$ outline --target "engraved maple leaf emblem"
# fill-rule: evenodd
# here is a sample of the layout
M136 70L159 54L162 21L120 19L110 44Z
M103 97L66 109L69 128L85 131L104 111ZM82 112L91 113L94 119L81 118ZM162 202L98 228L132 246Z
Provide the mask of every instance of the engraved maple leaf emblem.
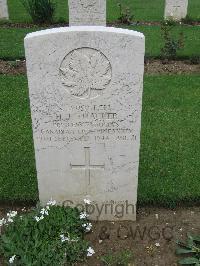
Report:
M63 64L61 64L60 71L62 78L63 85L67 87L71 94L78 97L92 98L92 92L96 92L96 95L98 95L98 91L104 90L111 80L111 66L107 58L99 51L89 48L83 48L75 50L68 55L64 60Z

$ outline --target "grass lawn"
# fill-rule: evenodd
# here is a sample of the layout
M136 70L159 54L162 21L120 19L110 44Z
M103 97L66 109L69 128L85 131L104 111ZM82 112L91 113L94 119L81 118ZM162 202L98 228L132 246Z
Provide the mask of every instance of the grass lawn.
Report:
M200 201L200 141L200 90L199 86L200 80L200 76L146 76L144 84L144 94L142 124L141 155L139 177L139 204L155 203L160 205L171 206L184 201L188 203L196 201ZM23 200L30 201L38 199L36 176L35 168L31 127L31 122L28 99L27 81L25 76L6 76L0 75L0 90L1 95L0 102L0 122L1 126L0 131L1 150L0 157L0 201L7 200Z
M24 48L23 39L27 33L39 30L39 28L23 29L17 29L13 28L9 29L5 28L0 28L0 59L13 60L17 59L24 58ZM176 26L173 31L174 35L178 35L182 30L184 33L184 40L185 46L183 50L177 55L180 57L191 57L200 56L200 26ZM143 32L146 37L146 56L151 57L160 57L160 50L163 45L163 41L161 37L161 33L160 26L126 26L126 28Z
M107 0L107 14L108 22L115 21L119 16L119 9L116 3L122 2L124 7L128 6L134 15L134 20L147 21L159 21L163 20L164 10L164 0ZM31 20L29 16L26 12L20 0L8 0L9 12L11 21L16 22L30 22ZM57 7L55 17L55 21L63 20L68 21L68 9L67 0L55 0ZM200 7L200 0L189 0L188 14L192 19L196 20L200 20L200 15L199 11Z

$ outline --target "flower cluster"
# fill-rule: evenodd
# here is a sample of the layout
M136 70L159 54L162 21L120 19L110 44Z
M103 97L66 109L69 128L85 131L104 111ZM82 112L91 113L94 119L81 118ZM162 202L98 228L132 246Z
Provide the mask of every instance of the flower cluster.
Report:
M9 263L12 264L14 262L16 255L14 255L9 259Z
M92 225L91 223L85 223L81 226L83 226L86 232L87 232L91 231Z
M87 256L93 256L91 255L95 254L94 248L93 250L90 246L87 250Z
M56 201L51 199L51 200L47 202L47 206L46 207L41 209L40 214L40 216L35 216L34 219L38 222L44 219L45 215L48 216L49 214L50 206L52 206L56 205Z
M35 216L34 219L38 222L42 220L43 220L45 215L49 215L49 211L48 213L49 209L49 206L46 206L46 208L42 208L40 212L41 216Z
M91 200L86 198L85 200L84 198L84 203L89 205L90 203L91 205Z
M5 223L6 225L6 219L4 218L0 220L0 226L4 225Z
M56 205L56 200L51 200L53 199L49 200L47 203L47 206L52 206Z
M6 225L7 223L11 223L15 220L12 219L17 215L17 211L11 211L7 213L7 218L5 219L6 218L2 218L0 221L0 226Z
M80 215L80 219L86 219L88 216L89 215L85 212L81 212Z
M67 241L68 242L77 242L78 240L78 238L74 239L71 239L70 236L66 237L65 236L63 233L61 236L60 234L61 241L62 243Z

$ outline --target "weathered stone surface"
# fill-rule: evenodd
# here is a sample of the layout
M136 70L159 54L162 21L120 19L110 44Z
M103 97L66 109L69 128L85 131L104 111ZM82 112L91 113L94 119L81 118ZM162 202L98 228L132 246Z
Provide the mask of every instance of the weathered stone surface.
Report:
M144 36L140 33L123 29L99 27L72 27L48 30L28 34L25 40L25 44L31 109L40 201L44 204L51 198L56 199L59 204L65 203L82 204L84 198L89 197L93 203L93 212L89 218L103 220L135 220L135 207L137 199L138 170L139 162L140 133L144 63Z
M0 0L0 19L8 19L9 17L8 11L7 0Z
M165 0L165 19L181 20L181 19L186 17L187 13L188 4L188 0Z
M69 25L72 26L106 26L106 0L68 0L69 10Z

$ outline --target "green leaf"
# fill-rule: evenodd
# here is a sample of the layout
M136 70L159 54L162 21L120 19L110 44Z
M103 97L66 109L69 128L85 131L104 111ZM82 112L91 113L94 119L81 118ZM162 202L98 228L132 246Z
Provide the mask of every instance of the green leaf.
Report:
M187 242L187 246L190 248L192 248L194 244L193 238L189 233L188 235Z
M200 236L193 236L193 240L197 242L200 242Z
M178 255L181 254L185 254L194 253L196 252L190 249L184 249L180 248L176 250L176 254Z
M179 264L184 265L192 265L200 263L199 262L199 260L195 258L191 257L187 258L185 258L179 261Z

